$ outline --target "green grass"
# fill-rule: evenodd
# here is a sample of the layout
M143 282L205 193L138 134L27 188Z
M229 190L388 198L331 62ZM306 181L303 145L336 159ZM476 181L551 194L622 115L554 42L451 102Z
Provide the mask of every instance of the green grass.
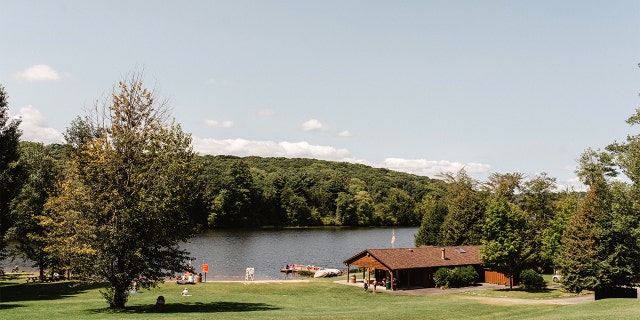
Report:
M464 294L476 297L499 298L513 298L517 299L540 300L570 298L584 295L589 293L585 292L580 294L569 293L562 290L558 287L548 288L550 289L528 291L523 289L514 288L513 290L509 290L508 288L502 289L482 290L465 292Z
M312 279L307 283L289 281L245 284L241 282L229 283L212 282L189 285L190 297L183 297L179 294L184 287L173 283L165 283L159 288L147 290L131 296L125 311L115 311L109 310L96 285L80 285L73 282L41 283L25 283L24 278L14 277L0 279L0 319L66 319L230 319L377 319L503 319L634 319L640 312L640 303L633 299L610 299L573 305L531 304L518 304L492 301L494 295L528 299L550 299L559 293L554 292L526 293L518 291L498 290L485 290L472 294L468 292L445 294L427 297L398 295L382 292L365 294L361 288L332 283L335 279ZM164 313L153 312L153 305L160 294L167 298Z

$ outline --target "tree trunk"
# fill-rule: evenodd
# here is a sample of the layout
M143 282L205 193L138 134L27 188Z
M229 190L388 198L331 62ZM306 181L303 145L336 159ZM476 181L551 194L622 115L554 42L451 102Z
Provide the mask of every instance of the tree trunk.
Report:
M113 307L116 309L124 309L127 299L127 295L126 291L128 286L123 286L122 284L118 284L114 286L114 296Z
M118 257L117 262L118 276L115 277L116 281L117 282L112 284L114 289L113 303L113 307L117 309L124 309L127 299L128 295L127 290L129 286L130 282L122 279L124 278L121 275L125 273L125 268L124 259Z
M41 281L45 279L44 268L45 267L43 262L41 261L43 260L39 260L38 265L39 273L39 277L41 280Z

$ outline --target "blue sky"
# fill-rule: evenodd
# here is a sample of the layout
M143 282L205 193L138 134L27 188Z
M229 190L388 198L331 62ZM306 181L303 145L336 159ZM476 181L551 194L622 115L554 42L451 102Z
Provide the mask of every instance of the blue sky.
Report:
M640 1L210 1L3 1L0 28L4 31L0 56L0 82L8 92L11 116L22 116L23 140L59 142L70 121L90 107L130 71L144 69L146 84L170 100L175 119L194 137L194 149L202 154L220 154L301 157L354 162L430 176L463 168L482 181L491 173L521 172L530 177L545 171L563 186L578 185L574 172L577 157L587 148L601 148L638 131L623 122L638 107L640 86Z

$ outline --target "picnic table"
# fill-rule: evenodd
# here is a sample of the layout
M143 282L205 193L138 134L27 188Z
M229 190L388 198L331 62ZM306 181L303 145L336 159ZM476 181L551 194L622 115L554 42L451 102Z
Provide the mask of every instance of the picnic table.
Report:
M26 280L26 282L35 282L40 279L39 278L39 277L35 275L29 275Z

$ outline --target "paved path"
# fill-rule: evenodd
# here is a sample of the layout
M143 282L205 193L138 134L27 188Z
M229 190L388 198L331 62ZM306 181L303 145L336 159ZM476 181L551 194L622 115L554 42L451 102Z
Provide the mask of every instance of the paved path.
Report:
M587 294L574 297L559 298L553 299L527 299L507 298L493 297L471 296L458 296L456 298L477 300L484 303L495 304L560 304L564 305L575 304L594 301L594 294ZM428 288L402 289L391 291L378 287L376 292L381 292L402 295L427 296L481 290L501 288L503 290L506 286L483 283L476 286L459 288L453 288L444 290L439 288ZM360 287L364 287L362 281L351 283L345 280L334 281L337 283ZM371 286L368 290L372 290Z

